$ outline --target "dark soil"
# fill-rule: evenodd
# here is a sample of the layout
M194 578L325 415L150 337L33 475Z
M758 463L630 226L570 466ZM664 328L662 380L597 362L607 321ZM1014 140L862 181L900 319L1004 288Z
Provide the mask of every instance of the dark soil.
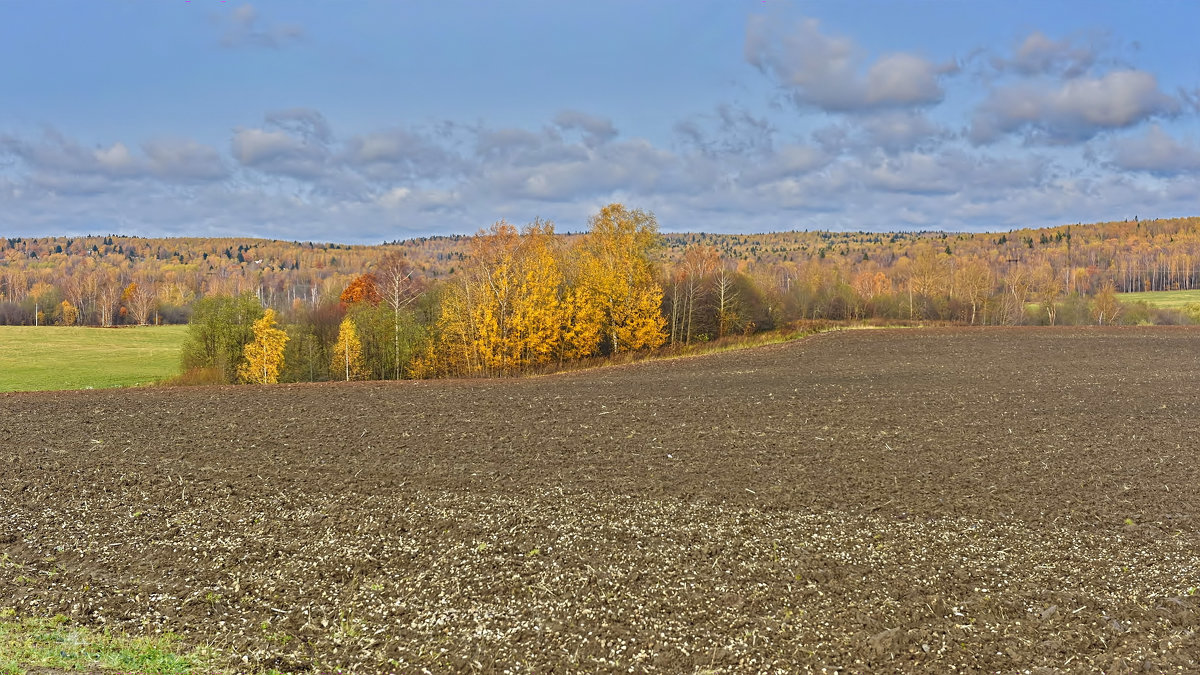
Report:
M710 672L794 671L1197 672L1200 660L1200 329L931 329L846 331L766 348L524 380L417 382L0 394L0 606L139 633L176 632L192 643L222 646L241 664L285 670L533 672L605 671Z

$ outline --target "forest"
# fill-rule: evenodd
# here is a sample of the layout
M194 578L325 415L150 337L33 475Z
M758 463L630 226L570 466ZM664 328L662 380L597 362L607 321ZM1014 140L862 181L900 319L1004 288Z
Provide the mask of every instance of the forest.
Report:
M654 214L612 203L592 216L587 233L557 233L553 223L537 220L520 228L502 221L471 236L430 237L366 246L250 239L181 238L165 239L107 236L0 239L0 324L106 326L191 323L184 363L201 380L257 382L514 374L583 358L696 343L775 329L799 320L933 320L975 325L1182 323L1200 320L1195 308L1176 311L1118 302L1119 293L1200 289L1200 218L1137 220L1024 229L996 233L795 231L763 234L660 233Z

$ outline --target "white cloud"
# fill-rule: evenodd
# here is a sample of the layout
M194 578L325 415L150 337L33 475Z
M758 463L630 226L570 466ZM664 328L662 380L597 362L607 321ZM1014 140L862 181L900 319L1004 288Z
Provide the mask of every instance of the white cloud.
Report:
M1157 125L1151 125L1144 134L1115 140L1111 143L1112 164L1124 170L1141 171L1157 174L1167 175L1191 172L1200 172L1200 147L1193 142L1179 142Z
M270 112L265 116L265 121L268 125L285 131L295 136L306 139L311 142L326 143L332 139L333 135L331 128L324 116L318 111L310 108L298 107Z
M403 187L397 187L389 190L384 193L377 198L378 202L385 207L390 208L397 208L405 202L412 193L410 189Z
M277 49L300 40L304 35L303 28L296 24L278 24L264 21L255 7L249 3L235 8L224 21L224 32L221 38L221 45L228 48L257 47Z
M191 180L216 180L228 176L228 169L215 149L187 139L160 138L146 142L142 146L143 151L148 159L152 172L157 175L168 179Z
M433 180L459 176L468 170L467 164L457 151L422 133L398 128L351 136L345 143L341 159L352 170L360 173L370 180L394 181L407 180Z
M864 93L865 101L870 105L915 105L937 102L943 98L943 92L938 80L940 73L939 68L930 62L912 54L899 53L884 55L868 69Z
M909 110L883 110L854 118L834 129L822 129L819 135L823 144L856 153L882 151L890 155L918 149L930 150L952 139L954 134L940 125L934 123L922 112Z
M323 145L285 132L255 128L240 128L235 130L231 143L232 154L241 165L267 173L303 178L315 178L327 172L328 149Z
M28 140L10 136L0 137L0 156L6 154L17 159L41 184L59 190L79 189L88 192L99 190L115 181L140 180L155 178L190 181L218 180L226 177L227 171L217 152L211 147L187 139L155 139L142 144L140 155L120 141L88 149L78 142L50 129L38 140Z
M1054 40L1039 31L1034 31L1016 46L1011 58L994 58L991 63L997 70L1014 72L1025 76L1048 75L1059 75L1069 78L1081 76L1096 62L1098 56L1097 49L1090 45L1076 45L1070 39Z
M126 173L135 170L135 160L124 143L118 142L107 148L99 148L93 151L93 155L99 164L109 171L116 173Z
M936 64L923 57L909 53L884 54L864 69L865 57L851 39L822 34L817 19L803 19L791 25L782 24L766 16L754 15L748 20L744 49L745 59L788 91L797 105L836 112L851 112L876 108L923 106L940 102L945 97L940 80L944 76L957 70L954 64Z
M728 104L717 105L713 113L692 116L675 124L673 130L684 147L697 151L701 154L713 158L746 157L769 153L773 144L776 130L767 118L754 116L747 110Z
M580 229L595 206L616 199L659 212L665 230L735 231L793 228L1003 228L1055 219L1081 220L1086 214L1135 213L1153 198L1161 215L1194 211L1200 168L1200 148L1162 126L1113 141L1101 139L1090 145L1105 161L1083 164L1078 146L1059 146L1032 152L1004 146L985 150L962 143L922 110L869 109L804 135L777 130L773 118L728 104L679 122L673 142L665 145L641 138L606 137L604 118L560 113L542 125L507 127L443 123L430 130L406 125L367 131L342 139L317 110L297 109L269 113L260 125L236 128L227 147L216 149L187 138L120 139L89 146L51 131L40 137L0 136L0 226L63 232L68 221L107 231L240 234L302 238L373 241L446 231L470 232L502 216L516 222L536 216L552 218L563 230ZM1108 111L1077 112L1080 124L1093 126L1124 118ZM1076 110L1047 93L1038 103L1053 111Z
M770 155L758 161L750 162L740 174L738 182L747 187L794 177L817 170L827 165L833 158L822 149L809 145L789 144L781 147Z
M590 147L604 144L614 139L619 134L610 119L575 110L563 110L557 114L554 120L555 126L564 131L578 130L584 134L584 143Z
M1125 128L1155 117L1169 116L1181 111L1180 102L1160 91L1156 76L1145 71L1127 69L1110 72L1100 77L1080 77L1052 86L1041 83L1021 83L994 88L976 111L969 132L971 140L976 143L992 142L1011 132L1026 131L1030 142L1067 143L1085 140L1105 130Z

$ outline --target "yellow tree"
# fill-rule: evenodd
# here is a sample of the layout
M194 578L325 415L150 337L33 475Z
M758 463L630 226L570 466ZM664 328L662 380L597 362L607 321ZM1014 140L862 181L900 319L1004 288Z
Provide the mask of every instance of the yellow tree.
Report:
M244 346L243 353L244 359L238 368L238 378L244 382L258 384L269 384L278 382L278 376L284 361L285 346L289 338L286 332L276 326L275 311L267 308L261 318L253 324L254 340Z
M540 365L550 361L559 351L559 345L563 337L564 310L563 297L564 278L555 249L555 237L553 224L538 220L524 229L517 253L517 264L519 281L513 304L511 323L518 350L520 368Z
M519 286L518 255L520 236L516 228L500 220L487 231L481 230L470 240L468 264L462 266L462 272L448 289L443 302L439 326L442 336L441 350L445 361L452 371L468 374L502 374L516 368L519 347L513 333L512 317Z
M1096 320L1098 325L1114 324L1118 322L1122 308L1117 298L1115 285L1111 280L1104 283L1096 293L1091 304L1092 315Z
M508 374L547 362L559 352L563 321L563 276L556 251L556 241L552 224L537 220L520 232L501 220L486 231L481 231L470 241L470 260L445 294L439 323L442 357L451 370L463 373Z
M63 300L61 304L60 313L60 323L65 326L70 326L75 324L77 320L78 314L76 307L66 300Z
M577 292L578 301L595 303L601 318L601 334L610 353L657 347L665 341L666 320L662 313L662 289L655 280L650 259L659 242L656 220L652 214L639 210L629 210L620 204L610 204L590 219L591 229L581 244L578 253L580 268Z
M357 333L356 326L348 316L341 323L337 340L334 346L330 369L331 373L343 374L346 381L366 379L369 372L365 364L362 352L362 345Z
M584 358L596 353L602 338L604 317L599 299L592 294L587 287L577 286L566 291L561 316L563 321L562 336L559 345L559 361Z

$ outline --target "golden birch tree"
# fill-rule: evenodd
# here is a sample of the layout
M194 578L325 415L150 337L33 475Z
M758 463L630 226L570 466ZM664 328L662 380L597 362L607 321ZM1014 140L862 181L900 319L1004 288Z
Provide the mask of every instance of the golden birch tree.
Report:
M341 323L337 340L334 346L330 367L330 372L336 376L341 375L346 381L366 379L369 373L363 357L361 341L358 336L354 322L348 316Z
M666 320L662 313L662 289L655 280L650 259L659 242L656 221L653 214L639 210L628 210L623 205L614 203L607 206L590 219L590 231L581 244L577 253L580 263L580 276L577 282L579 297L582 301L596 303L601 319L603 345L610 354L633 350L658 347L666 340Z
M442 355L449 371L464 374L506 375L548 362L560 353L564 307L564 283L552 224L537 220L519 233L512 225L500 221L486 231L481 231L469 242L470 258L462 273L447 289L439 322Z
M277 327L274 310L266 309L262 317L253 324L254 339L244 346L244 359L238 368L237 375L242 382L257 384L270 384L278 382L279 373L283 365L286 344L289 338L285 331Z
M77 320L78 314L76 307L66 300L63 300L60 309L60 324L66 326L70 326L75 324Z
M511 322L518 350L518 365L522 369L547 363L559 352L559 345L562 339L564 278L555 249L555 235L552 223L536 221L524 229L518 249L517 261L519 284L515 297Z

